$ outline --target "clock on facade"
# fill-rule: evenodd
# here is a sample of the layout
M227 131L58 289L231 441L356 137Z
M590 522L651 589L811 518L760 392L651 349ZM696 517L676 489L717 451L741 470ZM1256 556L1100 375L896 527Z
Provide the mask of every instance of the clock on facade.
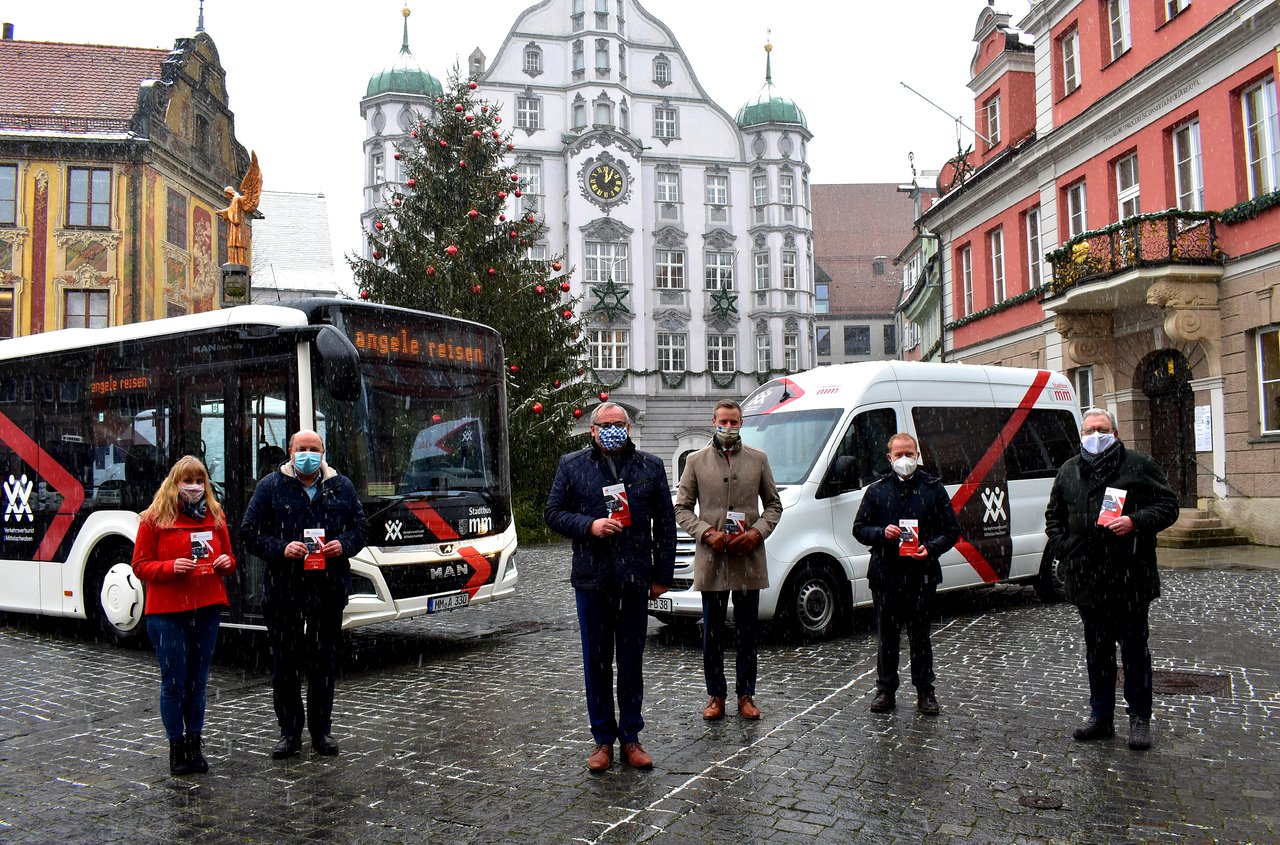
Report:
M587 184L589 189L594 196L602 200L609 201L615 200L622 196L626 188L626 175L619 167L609 163L601 163L592 168L587 175Z

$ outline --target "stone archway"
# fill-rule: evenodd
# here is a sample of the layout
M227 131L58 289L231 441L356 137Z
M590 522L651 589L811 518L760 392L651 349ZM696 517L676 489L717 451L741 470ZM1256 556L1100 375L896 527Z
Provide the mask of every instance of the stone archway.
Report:
M1195 507L1197 495L1197 470L1194 437L1194 393L1190 383L1193 370L1182 352L1172 349L1160 349L1146 356L1135 373L1135 379L1148 400L1151 455L1165 471L1182 507Z

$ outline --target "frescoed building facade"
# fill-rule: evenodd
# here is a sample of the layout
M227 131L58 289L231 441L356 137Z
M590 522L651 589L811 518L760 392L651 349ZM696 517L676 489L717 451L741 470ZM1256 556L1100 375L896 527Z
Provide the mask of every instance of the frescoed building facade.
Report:
M173 50L0 40L0 337L19 336L69 327L99 327L218 308L225 293L244 295L244 291L222 291L221 265L226 262L226 225L214 212L227 204L222 187L239 185L250 158L236 138L225 86L225 74L212 39L202 31L177 40Z
M1265 0L1037 0L1017 29L993 6L978 15L970 86L975 96L976 150L944 167L938 183L948 193L917 222L937 237L943 328L933 359L1048 367L1070 374L1082 403L1113 409L1126 441L1160 460L1185 507L1205 506L1260 543L1280 544L1280 215L1280 138L1276 90L1280 5Z
M531 246L533 257L566 254L590 347L590 369L634 416L633 436L640 447L666 457L674 477L688 453L707 444L712 403L721 397L742 398L770 375L814 366L814 264L807 149L811 136L801 109L773 90L771 53L762 61L765 84L758 97L732 115L707 96L671 29L630 0L549 0L521 12L491 63L477 49L468 65L482 97L500 105L515 131L516 151L510 162L523 178L522 210L537 210L548 225L549 241ZM376 201L401 177L393 165L395 145L404 141L413 112L430 110L440 82L413 62L406 28L401 56L371 79L360 109L366 120L366 226Z

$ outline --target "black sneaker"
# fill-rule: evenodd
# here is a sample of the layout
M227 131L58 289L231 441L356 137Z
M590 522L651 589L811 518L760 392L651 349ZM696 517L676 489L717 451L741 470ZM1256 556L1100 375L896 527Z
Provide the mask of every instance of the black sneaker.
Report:
M891 711L895 709L896 705L894 693L886 690L877 690L876 695L870 707L870 711L878 713Z
M289 758L294 756L300 751L301 745L300 737L288 735L282 735L277 743L272 750L272 757L277 760Z
M1090 717L1081 725L1074 729L1072 736L1075 741L1086 741L1109 738L1115 734L1113 718Z
M331 734L325 734L323 735L313 735L312 740L312 747L314 752L323 756L335 756L339 754L339 745Z
M920 713L927 715L938 715L940 710L935 693L931 690L918 692L917 709Z
M1146 718L1131 718L1128 740L1128 747L1133 750L1146 750L1151 747L1150 720Z

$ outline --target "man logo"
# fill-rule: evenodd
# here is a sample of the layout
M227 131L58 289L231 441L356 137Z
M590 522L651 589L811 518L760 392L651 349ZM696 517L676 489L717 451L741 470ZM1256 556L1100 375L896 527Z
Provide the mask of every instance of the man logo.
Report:
M15 521L19 522L25 517L30 523L34 521L33 511L29 501L34 484L24 473L21 477L16 479L11 473L3 485L4 491L7 498L7 505L3 519L8 523L12 514Z
M385 522L386 533L385 540L389 541L402 539L403 523L399 519Z
M1008 521L1008 517L1004 507L1005 491L999 488L987 488L982 491L982 500L985 510L983 517L983 523Z

